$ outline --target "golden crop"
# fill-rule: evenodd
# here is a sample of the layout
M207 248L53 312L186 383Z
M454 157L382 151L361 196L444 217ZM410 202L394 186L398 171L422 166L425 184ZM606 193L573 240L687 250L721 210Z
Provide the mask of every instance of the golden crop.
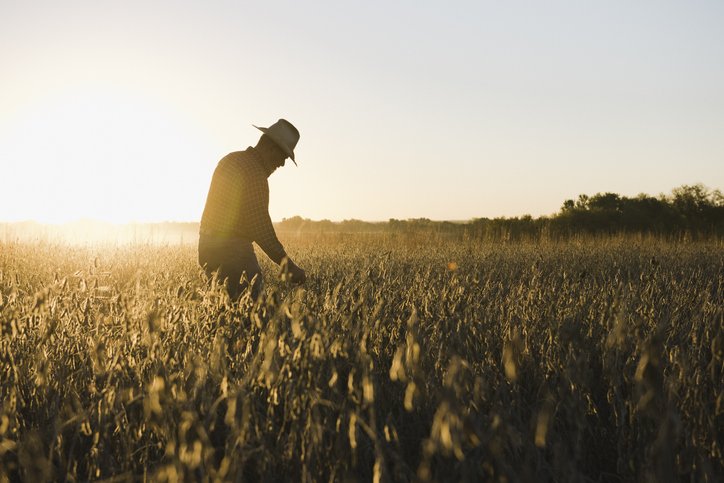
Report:
M530 244L498 244L382 235L326 236L289 238L290 253L311 277L300 289L275 280L276 269L262 259L267 281L262 299L230 305L222 288L209 288L196 262L195 247L138 245L94 247L6 243L0 246L0 481L121 479L185 480L396 481L617 481L722 481L722 429L724 422L724 251L719 243L680 244L653 239L610 239Z

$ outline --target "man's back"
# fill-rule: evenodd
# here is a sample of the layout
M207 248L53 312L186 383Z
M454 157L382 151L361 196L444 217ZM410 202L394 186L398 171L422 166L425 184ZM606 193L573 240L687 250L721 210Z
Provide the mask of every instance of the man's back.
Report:
M268 200L268 184L261 167L252 157L248 151L231 152L220 160L214 172L201 221L200 229L204 232L212 232L228 235L233 235L252 240L251 231L246 224L252 217L250 212L254 205L260 205L254 199Z

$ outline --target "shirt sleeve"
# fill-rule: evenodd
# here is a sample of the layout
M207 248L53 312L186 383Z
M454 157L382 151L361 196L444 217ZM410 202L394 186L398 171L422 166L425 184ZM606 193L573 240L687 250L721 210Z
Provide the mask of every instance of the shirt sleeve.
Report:
M277 237L268 212L269 198L269 190L267 181L265 179L254 183L253 193L249 198L249 213L250 217L249 222L249 227L254 240L262 249L275 263L280 264L286 255L286 252Z

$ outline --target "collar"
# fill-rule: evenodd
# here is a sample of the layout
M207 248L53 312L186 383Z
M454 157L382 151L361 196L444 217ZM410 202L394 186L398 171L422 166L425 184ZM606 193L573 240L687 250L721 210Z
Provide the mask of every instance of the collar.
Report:
M275 168L269 161L265 158L253 147L249 146L246 151L250 154L253 159L260 165L265 173L267 178L274 172Z

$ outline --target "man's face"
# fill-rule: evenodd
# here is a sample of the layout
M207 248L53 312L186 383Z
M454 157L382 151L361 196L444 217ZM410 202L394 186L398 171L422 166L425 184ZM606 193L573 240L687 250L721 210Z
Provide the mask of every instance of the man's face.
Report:
M274 146L272 164L274 166L274 170L285 165L285 163L287 156L280 148Z

